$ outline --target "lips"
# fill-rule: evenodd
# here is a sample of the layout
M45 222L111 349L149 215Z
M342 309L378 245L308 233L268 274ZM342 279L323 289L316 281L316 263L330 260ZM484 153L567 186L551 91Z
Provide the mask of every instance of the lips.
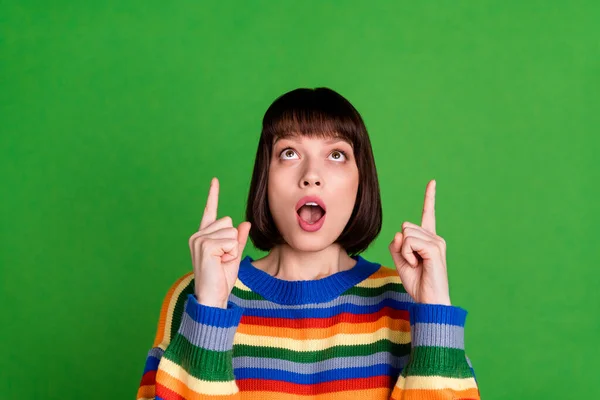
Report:
M296 212L298 212L300 208L304 205L309 202L314 202L320 206L323 210L325 214L326 208L325 204L322 199L321 199L317 196L311 195L313 196L305 196L300 199L297 203L295 208Z
M305 196L297 202L296 207L297 219L300 226L304 231L311 232L316 232L323 226L326 215L326 207L324 201L317 196L311 195L313 196ZM320 207L320 210L314 210L310 206L308 210L304 209L305 203L314 202Z

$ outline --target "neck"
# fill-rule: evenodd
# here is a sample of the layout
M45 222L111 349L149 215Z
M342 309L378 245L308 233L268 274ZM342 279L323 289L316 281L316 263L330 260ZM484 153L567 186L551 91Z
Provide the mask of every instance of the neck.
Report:
M355 265L356 261L350 257L342 247L337 244L333 244L324 249L314 252L308 252L295 249L287 244L283 244L274 247L266 257L252 262L255 266L272 276L282 280L292 281L320 279L331 275L335 273L351 269Z

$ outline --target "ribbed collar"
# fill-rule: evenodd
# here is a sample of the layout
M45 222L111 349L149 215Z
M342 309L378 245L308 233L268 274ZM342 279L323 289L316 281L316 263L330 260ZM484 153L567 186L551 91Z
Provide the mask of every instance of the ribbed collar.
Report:
M335 273L322 279L312 280L287 281L274 277L252 265L253 260L248 254L240 263L238 277L243 284L266 299L276 303L289 305L318 303L332 300L344 292L370 276L380 268L380 264L370 262L359 255L351 257L358 262L351 269Z

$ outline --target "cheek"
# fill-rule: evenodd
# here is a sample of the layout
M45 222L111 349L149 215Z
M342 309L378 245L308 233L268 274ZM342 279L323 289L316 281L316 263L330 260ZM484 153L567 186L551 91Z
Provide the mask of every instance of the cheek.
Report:
M274 217L284 216L285 217L287 213L288 203L294 199L289 198L291 192L290 189L290 177L278 171L274 171L269 174L267 190L267 195L271 212Z
M353 179L348 179L347 174L343 179L339 180L339 183L333 191L337 198L336 202L339 207L339 211L343 213L345 217L354 207L356 200L358 189L359 184L358 177L354 177Z
M349 171L340 171L339 175L337 175L336 179L337 185L337 190L346 194L356 193L358 189L359 183L359 177L357 169Z

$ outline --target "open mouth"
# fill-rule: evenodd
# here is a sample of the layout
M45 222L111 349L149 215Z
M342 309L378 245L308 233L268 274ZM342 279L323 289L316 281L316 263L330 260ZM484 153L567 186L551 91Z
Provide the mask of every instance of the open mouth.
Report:
M298 209L297 212L301 219L305 222L311 225L319 221L325 214L325 210L317 204L305 204Z

